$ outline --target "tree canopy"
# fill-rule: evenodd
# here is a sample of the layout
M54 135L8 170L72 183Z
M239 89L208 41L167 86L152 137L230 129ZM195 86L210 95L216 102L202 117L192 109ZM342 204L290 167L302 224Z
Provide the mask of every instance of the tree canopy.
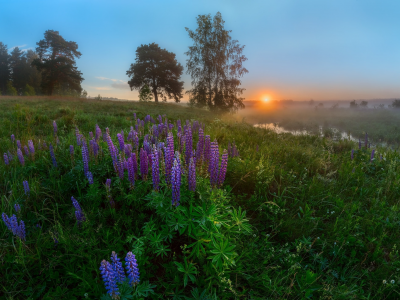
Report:
M77 42L67 41L60 35L58 31L51 30L47 30L44 35L44 39L39 41L36 50L38 58L34 59L32 63L42 74L42 89L45 94L51 95L55 92L60 93L75 93L80 95L82 89L80 84L83 80L81 71L77 70L75 58L80 58L81 54L78 50Z
M135 63L130 65L130 69L125 73L132 79L128 81L131 90L136 89L140 91L147 85L149 86L154 96L155 102L158 102L158 96L160 96L165 102L167 98L176 100L174 102L179 102L182 97L183 81L179 81L183 71L182 64L178 63L175 57L175 54L159 47L157 43L151 43L153 44L139 46L136 51L136 56Z
M206 15L200 15L196 18L198 27L195 31L185 28L194 43L185 54L189 56L187 60L187 73L191 75L193 88L187 92L190 97L190 102L200 107L207 106L211 109L216 110L229 111L244 108L243 99L239 96L243 93L244 89L239 87L241 83L239 78L248 72L241 64L248 59L242 54L244 47L239 45L237 40L232 40L230 34L231 30L224 30L224 22L219 12L212 18L210 14Z
M0 91L2 94L6 94L7 84L10 79L10 69L8 61L9 57L9 55L7 49L7 45L6 45L1 42L0 43Z

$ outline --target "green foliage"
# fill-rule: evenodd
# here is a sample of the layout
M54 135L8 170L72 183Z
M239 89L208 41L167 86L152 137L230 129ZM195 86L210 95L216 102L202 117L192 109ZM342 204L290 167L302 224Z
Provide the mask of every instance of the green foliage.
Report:
M392 104L391 104L393 108L400 108L400 99L396 99L394 100L393 100Z
M151 101L152 97L150 88L149 87L146 83L140 90L139 97L139 101L144 102L146 102Z
M36 92L35 94L35 89L31 86L28 84L26 84L23 95L26 96L35 96Z
M16 88L13 86L11 81L8 81L6 87L6 94L12 96L16 96L18 94Z

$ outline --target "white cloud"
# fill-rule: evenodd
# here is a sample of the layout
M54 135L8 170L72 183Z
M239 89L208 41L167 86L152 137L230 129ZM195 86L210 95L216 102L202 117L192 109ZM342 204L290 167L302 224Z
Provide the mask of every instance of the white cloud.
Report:
M130 88L128 84L126 83L128 82L123 82L125 83L113 83L112 82L111 87L118 89L125 89L129 90Z
M110 80L114 82L120 82L124 83L126 82L125 80L115 79L108 78L99 76L100 77L94 77L101 80Z
M105 86L95 87L97 86L88 86L88 89L101 90L106 90L104 91L108 90L111 90L111 87Z
M19 48L23 48L23 47L27 46L27 44L23 44L25 45L15 46L10 48L7 50L11 51L17 47Z

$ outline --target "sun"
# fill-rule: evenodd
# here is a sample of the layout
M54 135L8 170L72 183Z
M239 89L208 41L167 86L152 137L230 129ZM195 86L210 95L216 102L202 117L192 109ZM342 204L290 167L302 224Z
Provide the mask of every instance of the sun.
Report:
M269 102L270 101L270 97L269 96L265 96L263 99L264 102Z

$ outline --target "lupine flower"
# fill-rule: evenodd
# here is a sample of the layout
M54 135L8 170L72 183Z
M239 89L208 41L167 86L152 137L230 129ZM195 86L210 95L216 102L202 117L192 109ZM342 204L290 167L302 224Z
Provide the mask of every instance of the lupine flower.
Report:
M80 226L86 219L80 206L76 199L75 199L72 195L71 200L75 209L75 215L77 222L78 226Z
M11 140L13 144L15 140L15 138L14 134L11 134Z
M42 227L38 222L35 226L40 229L42 228Z
M351 160L355 159L354 158L354 151L352 148L351 155Z
M17 140L17 148L20 149L21 149L21 144L20 140Z
M196 160L197 162L201 162L203 160L204 150L204 133L202 129L203 128L199 128L199 136L197 145L196 150Z
M16 215L11 215L13 216L9 217L3 212L2 214L2 218L4 222L7 227L11 232L22 240L24 240L26 239L25 230L25 226L23 221L21 220L19 225L18 223Z
M99 140L102 135L102 133L100 127L96 124L95 134L95 138L96 142Z
M53 120L53 123L54 135L57 135L57 125L55 120Z
M172 192L172 205L179 206L180 198L181 175L181 170L179 154L180 153L176 152L174 161L171 174Z
M118 174L121 180L124 178L124 169L125 169L124 165L124 161L120 153L119 157L119 161L117 163L117 168Z
M72 145L70 145L70 154L72 158L74 155L74 146Z
M137 176L138 172L138 167L137 162L136 153L132 153L131 156L133 164L133 170L135 175L135 179L137 179L138 175Z
M30 190L29 186L28 181L24 180L26 181L23 181L23 184L25 195L29 196L30 192Z
M88 171L86 174L86 176L89 182L89 184L93 184L93 177L92 172Z
M113 299L118 299L119 297L119 290L117 286L115 273L113 269L111 264L107 261L103 260L100 267L101 273L107 292L111 297Z
M131 156L128 160L128 178L131 184L131 187L133 187L135 183L135 172L133 159Z
M24 164L25 164L23 155L21 149L18 149L17 151L17 155L22 166L24 166Z
M137 118L136 113L133 113L133 116L136 121Z
M160 179L159 172L159 157L158 152L156 147L154 147L153 152L151 156L152 164L152 173L153 189L158 192Z
M224 150L222 157L221 165L219 170L218 179L218 186L222 186L223 182L224 182L227 170L228 158L228 154L226 150Z
M373 158L374 160L375 149L373 149L371 153L371 157L370 160L372 163Z
M32 140L28 140L28 143L29 151L31 154L33 156L35 152L34 145Z
M123 151L124 151L124 137L120 134L118 132L117 136L118 142L119 140L120 150Z
M139 275L140 275L137 263L135 256L132 252L128 252L125 259L125 263L128 275L129 280L129 284L132 285L138 284L140 281Z
M132 145L130 144L125 144L124 147L125 157L130 157L132 152Z
M174 141L173 134L171 133L169 133L167 137L167 142L165 154L165 176L166 182L167 184L171 184L171 173L174 155Z
M55 156L54 151L52 144L49 145L50 153L50 154L52 161L54 167L57 167L57 164Z
M27 146L26 145L23 147L25 154L25 155L29 156L29 151Z
M122 283L125 279L125 273L122 264L117 256L116 252L112 251L111 259L112 263L112 265L115 275L117 282Z
M91 131L90 130L89 135L90 139L93 139L94 135L93 137L93 132Z
M211 143L211 151L210 149L211 154L208 171L209 171L210 176L210 180L211 186L215 187L217 185L218 181L218 172L219 158L219 154L218 143L215 141Z
M142 148L141 147L140 154L140 171L142 178L142 179L146 180L147 179L148 169L148 159L146 151Z
M192 157L190 160L189 167L188 178L189 190L194 192L196 188L196 163L194 158Z
M7 151L9 161L12 161L14 158L12 154L11 155L10 151Z
M185 158L186 166L188 166L190 161L191 155L192 157L193 143L192 132L190 126L188 126L187 129L185 136Z
M84 174L87 174L89 171L89 154L86 142L83 139L82 143L82 147L81 152L82 150L82 155L84 170Z
M3 155L4 161L6 165L9 165L9 161L8 156L5 152Z
M207 135L205 137L204 155L204 159L208 164L210 159L211 153L211 146L210 137L211 136Z
M17 213L21 210L21 208L19 204L14 204L14 208Z
M113 163L115 171L118 171L117 164L118 160L117 151L113 143L111 138L107 131L106 136L106 141L108 145L109 150ZM108 128L105 129L108 130Z

